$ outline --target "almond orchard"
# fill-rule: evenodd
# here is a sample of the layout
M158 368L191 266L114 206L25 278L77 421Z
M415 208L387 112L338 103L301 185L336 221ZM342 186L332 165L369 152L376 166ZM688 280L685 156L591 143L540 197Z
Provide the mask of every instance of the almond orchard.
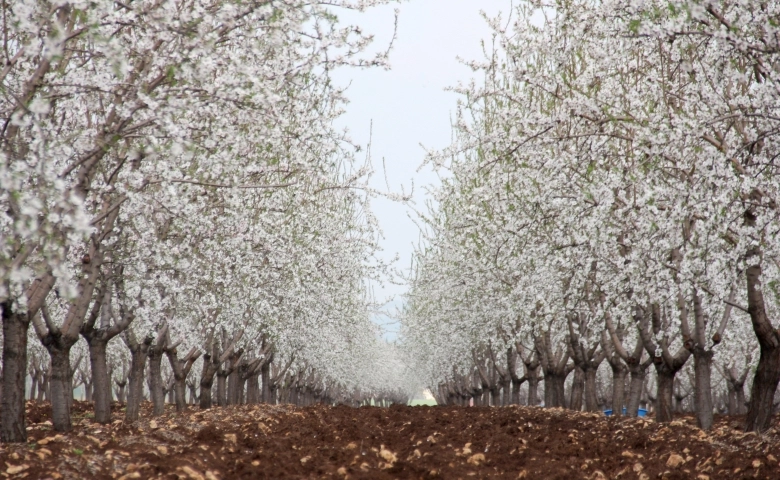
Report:
M340 13L370 11L392 0L89 0L1 0L3 25L0 100L0 304L2 308L2 381L0 385L0 473L13 478L560 478L778 478L780 394L780 3L771 1L648 0L560 1L524 0L487 21L492 31L481 60L469 62L475 80L453 88L459 97L450 146L427 154L424 164L439 171L442 183L430 191L429 211L419 213L421 239L408 272L398 340L383 340L373 285L399 281L394 266L380 257L382 233L371 202L378 197L409 203L412 199L373 188L371 154L335 125L349 104L349 91L334 81L333 71L392 68L392 45L373 54L373 33L339 19ZM404 407L424 394L435 399L436 407Z

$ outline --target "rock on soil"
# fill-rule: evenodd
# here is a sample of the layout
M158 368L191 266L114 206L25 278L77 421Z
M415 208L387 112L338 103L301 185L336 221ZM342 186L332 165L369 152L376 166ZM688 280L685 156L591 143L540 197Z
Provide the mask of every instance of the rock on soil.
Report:
M120 406L114 405L114 422L103 426L92 422L88 404L77 402L74 406L74 430L64 435L52 432L49 405L28 402L28 444L0 445L0 477L15 479L117 479L150 478L199 480L277 478L314 478L361 479L427 478L594 479L780 479L780 440L776 427L762 436L740 432L741 418L719 417L712 432L698 430L692 417L681 417L667 425L643 419L627 419L555 409L520 407L485 408L423 407L360 408L315 406L298 408L287 405L259 405L216 408L206 411L190 410L180 415L169 409L165 415L150 419L151 405L144 405L142 421L125 424Z

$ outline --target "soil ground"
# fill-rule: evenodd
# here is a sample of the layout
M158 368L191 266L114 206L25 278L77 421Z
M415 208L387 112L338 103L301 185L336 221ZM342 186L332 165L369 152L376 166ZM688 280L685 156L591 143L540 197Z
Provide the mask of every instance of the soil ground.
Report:
M61 436L51 430L49 405L29 402L28 444L0 445L0 475L7 478L52 479L115 479L148 478L179 479L333 478L342 479L440 478L583 479L780 479L780 431L776 426L762 436L740 432L741 418L717 417L715 429L707 434L696 427L693 417L681 417L666 425L643 419L630 419L552 409L521 407L484 408L444 407L305 407L256 405L173 412L151 419L151 404L144 405L142 421L125 424L120 406L115 406L114 421L109 426L92 423L89 404L78 402L74 404L74 430Z

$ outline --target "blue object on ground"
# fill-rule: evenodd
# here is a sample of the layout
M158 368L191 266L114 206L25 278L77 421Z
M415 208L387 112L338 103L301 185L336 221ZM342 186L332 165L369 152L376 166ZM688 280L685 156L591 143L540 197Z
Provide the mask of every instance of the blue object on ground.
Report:
M637 413L639 417L645 417L647 414L647 410L642 408L639 408ZM611 416L613 412L612 409L604 410L604 414L607 416ZM623 407L622 412L624 416L627 412L627 411L625 407Z

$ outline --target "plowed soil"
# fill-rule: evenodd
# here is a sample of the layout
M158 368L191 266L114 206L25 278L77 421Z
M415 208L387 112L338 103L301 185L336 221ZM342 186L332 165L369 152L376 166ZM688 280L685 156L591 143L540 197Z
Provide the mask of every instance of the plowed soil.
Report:
M88 404L76 402L73 432L58 435L51 430L48 405L28 403L29 443L0 446L0 476L11 478L50 479L119 479L142 478L186 479L327 478L380 479L402 478L623 479L780 479L780 441L776 427L762 436L740 432L741 418L719 417L712 432L698 430L692 417L682 417L665 426L651 420L618 418L553 409L518 407L487 408L423 407L360 408L315 406L303 408L260 405L215 408L207 411L191 410L181 414L170 411L152 420L149 405L144 406L144 419L131 425L122 421L122 411L117 405L113 424L101 425L91 422Z

